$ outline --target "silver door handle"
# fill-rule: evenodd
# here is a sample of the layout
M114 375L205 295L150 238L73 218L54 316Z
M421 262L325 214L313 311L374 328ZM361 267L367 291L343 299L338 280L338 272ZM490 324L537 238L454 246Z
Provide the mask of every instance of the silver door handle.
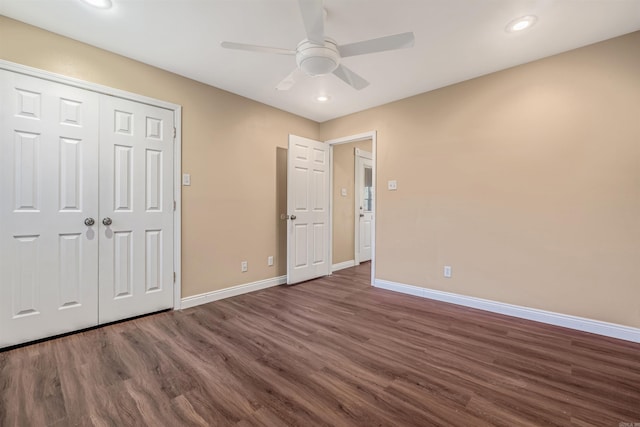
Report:
M108 226L110 226L112 223L112 219L108 217L107 217L102 220L103 225Z
M359 216L362 217L366 216L365 215L361 213Z
M295 220L297 218L296 215L291 215L290 218L291 220Z
M93 226L95 224L95 220L93 218L89 217L84 220L84 224L87 226Z

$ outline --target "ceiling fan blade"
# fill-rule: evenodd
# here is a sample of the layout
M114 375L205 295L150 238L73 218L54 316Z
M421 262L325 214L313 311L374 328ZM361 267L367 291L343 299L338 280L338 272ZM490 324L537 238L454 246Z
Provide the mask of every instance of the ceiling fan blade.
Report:
M357 74L346 67L340 64L333 72L336 76L357 90L363 89L369 85L369 82Z
M299 5L307 35L307 39L313 43L320 45L324 45L325 41L324 30L324 19L323 0L299 0Z
M346 57L366 54L392 50L413 47L415 38L413 32L408 32L399 34L348 44L337 47L342 58Z
M286 91L292 88L302 75L301 69L297 68L293 71L286 77L276 86L276 90L281 91Z
M224 41L220 43L221 47L228 49L241 50L255 52L268 53L286 55L295 55L297 51L293 50L279 48L269 47L240 43Z

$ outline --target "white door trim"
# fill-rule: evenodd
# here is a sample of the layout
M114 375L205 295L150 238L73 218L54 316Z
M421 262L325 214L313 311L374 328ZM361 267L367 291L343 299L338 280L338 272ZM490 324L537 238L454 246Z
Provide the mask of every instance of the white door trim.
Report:
M174 140L174 199L176 206L173 219L174 225L174 270L175 274L174 293L174 309L180 309L181 305L181 174L181 115L182 107L179 105L98 84L27 66L0 59L0 68L5 70L43 79L90 91L164 108L173 111L176 132Z
M371 139L372 143L373 180L374 186L374 191L377 192L376 180L377 174L376 158L377 156L377 131L374 130L349 136L324 141L330 145L330 193L329 197L330 205L329 229L330 233L329 246L329 257L332 265L333 224L333 146L336 145L366 140ZM372 225L372 247L371 270L371 286L375 280L375 273L376 259L375 255L376 249L376 219L377 215L374 214ZM373 211L377 213L377 196L374 194L373 205Z

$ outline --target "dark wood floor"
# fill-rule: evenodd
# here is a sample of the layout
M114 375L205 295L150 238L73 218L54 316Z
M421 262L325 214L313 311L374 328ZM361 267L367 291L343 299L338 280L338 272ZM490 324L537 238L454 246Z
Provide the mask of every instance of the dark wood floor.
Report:
M0 426L10 426L317 426L432 426L540 426L544 425L615 426L640 422L640 345L370 288L367 265L338 272L333 276L291 287L282 286L177 312L166 312L15 349L0 352Z

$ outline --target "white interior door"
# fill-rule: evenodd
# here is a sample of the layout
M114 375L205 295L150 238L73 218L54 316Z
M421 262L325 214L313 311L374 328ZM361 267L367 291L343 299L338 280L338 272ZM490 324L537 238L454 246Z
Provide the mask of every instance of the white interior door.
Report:
M358 263L371 260L372 252L372 233L373 209L373 200L374 194L372 153L357 149L356 152L356 195L356 226L357 230L355 246L357 251L356 260Z
M329 146L324 143L296 136L290 134L288 150L287 199L288 222L287 229L287 283L292 284L326 275L330 273L329 249Z
M101 100L100 163L100 260L99 322L103 323L173 307L173 149L174 137L173 111L109 96L103 96Z
M0 347L16 344L96 325L98 321L97 307L98 247L97 225L85 225L85 219L96 218L98 213L98 94L45 80L0 70L0 196L2 201L0 211Z

